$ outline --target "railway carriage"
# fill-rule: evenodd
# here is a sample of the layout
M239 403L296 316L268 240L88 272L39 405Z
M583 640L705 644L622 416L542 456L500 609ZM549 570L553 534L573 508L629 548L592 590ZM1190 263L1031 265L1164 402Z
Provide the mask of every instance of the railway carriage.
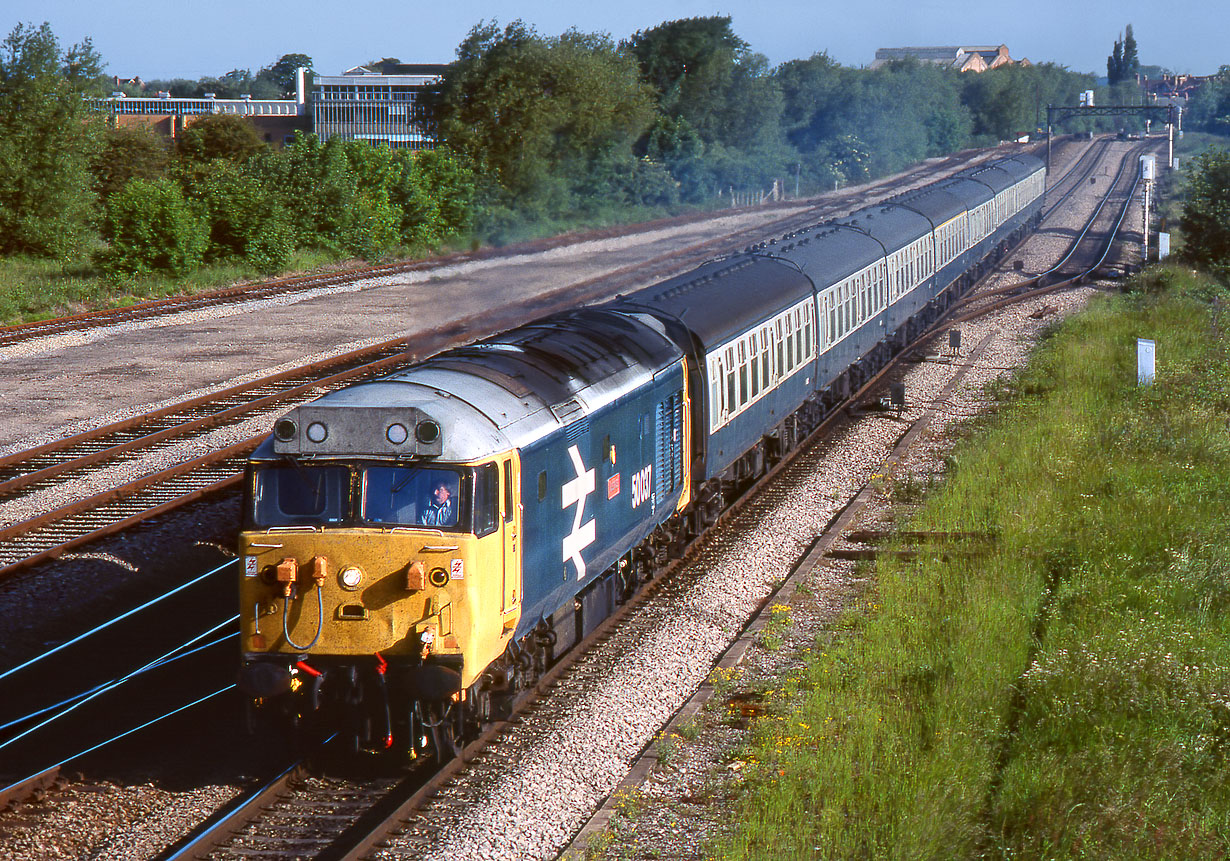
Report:
M1035 221L1044 187L1044 167L1036 157L1019 156L966 172L835 221L816 226L594 307L559 314L435 357L389 377L340 390L288 412L250 460L240 547L245 566L239 589L243 659L240 680L258 715L340 731L356 746L449 752L495 715L563 650L588 633L719 513L726 501L775 461L947 306L975 272Z
M690 273L644 289L613 302L611 307L655 316L690 354L689 368L693 381L692 442L692 477L699 484L730 474L732 467L765 436L767 430L795 412L815 390L816 355L814 290L805 274L770 257L746 254L707 264ZM736 468L740 476L752 467L746 464Z

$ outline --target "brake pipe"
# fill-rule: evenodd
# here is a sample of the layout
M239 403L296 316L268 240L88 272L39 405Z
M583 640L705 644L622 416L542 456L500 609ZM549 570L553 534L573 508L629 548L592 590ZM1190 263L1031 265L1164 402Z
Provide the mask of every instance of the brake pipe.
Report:
M316 635L305 647L294 642L289 631L288 622L289 596L284 596L283 617L283 635L287 644L297 651L302 652L307 652L315 646L323 631L323 587L321 583L317 583L318 609L318 622Z
M85 696L63 710L14 736L0 743L1 750L68 714L85 704L142 673L163 663L186 647L216 632L221 628L238 620L236 615L178 646L156 659Z
M126 731L106 741L99 743L66 758L54 764L47 766L0 789L0 795L4 794L49 770L60 767L97 750L207 701L238 687L234 683L167 713Z
M238 558L229 561L206 573L168 592L114 618L25 662L0 673L0 681L16 673L115 624L183 590L188 588L229 567L238 563Z

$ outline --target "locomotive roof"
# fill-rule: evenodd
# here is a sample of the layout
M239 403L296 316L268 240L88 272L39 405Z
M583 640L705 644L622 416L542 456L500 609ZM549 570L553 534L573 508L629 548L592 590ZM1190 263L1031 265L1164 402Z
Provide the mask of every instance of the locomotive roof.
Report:
M776 253L796 263L814 283L817 289L824 289L865 268L883 257L885 250L880 241L862 230L842 222L830 222L794 233L777 246Z
M641 310L679 320L708 347L722 343L811 295L811 285L793 264L758 255L741 254L736 256L707 263L690 272L621 297L610 307L623 307L630 311Z
M330 436L316 448L301 438L282 445L295 453L320 456L390 458L426 452L446 461L472 461L528 443L577 420L652 379L655 374L681 360L683 354L658 325L602 309L583 309L554 315L468 346L451 349L406 369L374 381L343 388L297 408L286 416L304 429L314 420L330 425ZM439 442L433 449L417 448L413 437L399 446L388 443L384 427L401 415L411 427L426 419L439 427ZM254 460L278 457L276 441L266 441L254 456Z

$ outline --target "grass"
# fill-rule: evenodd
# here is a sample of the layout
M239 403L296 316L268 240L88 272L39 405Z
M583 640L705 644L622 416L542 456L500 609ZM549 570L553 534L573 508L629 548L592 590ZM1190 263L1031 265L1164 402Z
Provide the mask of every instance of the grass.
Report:
M869 598L843 620L843 635L815 650L804 674L777 683L753 727L748 776L734 815L740 826L712 847L714 856L745 858L1158 858L1223 856L1230 850L1230 523L1230 313L1206 300L1219 291L1188 271L1168 268L1150 272L1130 295L1104 298L1049 336L1027 370L1002 390L999 408L954 452L953 469L928 497L907 529L987 531L1001 536L992 553L961 559L920 558L910 563L881 558ZM1135 338L1153 337L1158 345L1158 382L1147 390L1135 387Z
M217 264L199 270L182 279L156 276L129 279L118 283L105 279L86 261L64 263L19 256L0 259L0 325L8 325L74 314L92 310L126 306L148 300L220 289L245 280L261 280L262 276L243 267ZM310 271L330 263L329 259L320 253L308 252L297 255L291 262L290 271Z
M155 274L118 282L106 280L86 258L65 262L23 257L0 257L0 326L9 325L134 304L144 301L220 289L245 281L262 281L271 277L238 263L215 263L197 270L180 279ZM458 237L436 249L402 247L391 250L385 259L415 259L462 249L477 250L485 243L497 245L662 217L668 214L662 209L613 207L568 221L530 221L521 216L511 216L513 222L483 239L473 236ZM292 257L284 274L312 272L341 265L336 255L317 250L301 250ZM679 211L691 211L700 207L680 207Z

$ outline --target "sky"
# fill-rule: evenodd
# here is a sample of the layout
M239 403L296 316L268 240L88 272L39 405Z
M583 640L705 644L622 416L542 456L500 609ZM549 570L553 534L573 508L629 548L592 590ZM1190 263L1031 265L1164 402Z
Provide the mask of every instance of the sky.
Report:
M734 31L774 65L823 53L845 66L867 66L879 47L1007 44L1012 58L1057 63L1079 72L1106 73L1106 58L1126 24L1132 24L1142 64L1158 64L1179 73L1212 74L1229 61L1230 6L1222 0L1173 0L1167 4L1140 0L982 0L870 0L860 3L807 0L622 0L594 3L555 0L414 2L410 0L212 0L205 2L134 0L0 0L1 24L6 36L18 23L49 24L64 48L89 36L110 74L147 80L220 76L234 69L260 70L289 52L309 55L318 74L336 75L353 66L384 57L427 63L450 62L460 41L479 21L506 23L520 19L543 35L556 36L571 28L623 38L666 21L710 15L731 15Z

